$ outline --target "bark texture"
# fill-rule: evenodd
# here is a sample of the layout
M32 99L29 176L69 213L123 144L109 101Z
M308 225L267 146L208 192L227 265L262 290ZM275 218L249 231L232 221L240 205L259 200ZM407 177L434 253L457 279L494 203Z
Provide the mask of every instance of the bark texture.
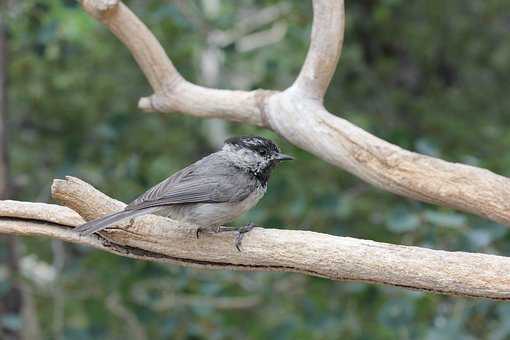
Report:
M390 285L447 294L498 299L510 299L510 259L500 256L436 250L416 247L395 245L346 237L340 237L307 231L256 228L247 234L243 242L243 252L238 252L234 246L235 233L205 234L196 240L195 227L157 216L144 216L132 222L124 222L100 235L80 236L71 229L85 221L123 209L125 204L110 198L79 179L69 177L65 180L55 180L52 189L53 198L70 208L54 205L8 201L0 202L0 224L0 233L18 235L49 237L90 246L119 255L138 259L165 262L186 266L247 271L271 271L294 272L341 281L351 280Z

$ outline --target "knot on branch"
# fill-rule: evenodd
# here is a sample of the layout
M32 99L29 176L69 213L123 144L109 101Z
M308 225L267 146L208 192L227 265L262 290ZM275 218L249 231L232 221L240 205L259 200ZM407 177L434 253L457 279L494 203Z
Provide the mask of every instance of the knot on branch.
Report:
M178 98L183 96L183 91L185 91L186 85L191 85L178 73L168 74L166 79L162 81L161 88L157 89L156 93L148 97L141 97L138 103L138 108L146 112L157 112L162 113L175 111L179 110L175 103L178 102Z
M155 112L162 113L179 111L178 107L176 106L178 102L175 97L169 90L165 93L161 94L157 93L152 95L148 97L141 97L138 103L138 108L145 112Z

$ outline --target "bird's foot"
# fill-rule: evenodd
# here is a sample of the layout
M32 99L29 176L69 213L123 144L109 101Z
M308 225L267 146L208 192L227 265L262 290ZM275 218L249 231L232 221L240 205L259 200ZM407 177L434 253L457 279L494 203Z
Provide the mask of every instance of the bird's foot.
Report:
M252 230L253 228L258 227L260 227L252 223L243 226L239 228L224 226L216 226L213 228L207 230L211 230L215 233L236 231L235 244L236 249L240 252L241 250L242 239L243 239L245 234ZM196 236L198 240L199 237L201 232L202 232L207 228L203 228L199 227L196 231Z
M250 223L242 227L237 230L237 234L235 240L235 246L238 251L241 252L241 246L242 240L244 237L246 233L247 233L256 227L258 227L258 226L252 223Z

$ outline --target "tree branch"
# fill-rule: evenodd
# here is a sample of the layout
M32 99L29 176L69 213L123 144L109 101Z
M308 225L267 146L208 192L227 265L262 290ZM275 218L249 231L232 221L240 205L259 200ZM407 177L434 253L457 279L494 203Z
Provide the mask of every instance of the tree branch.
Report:
M81 0L82 5L86 12L106 25L126 46L131 52L155 92L152 96L140 99L139 107L145 111L176 112L184 113L200 117L220 117L234 121L245 122L260 126L264 125L262 118L262 109L265 98L273 93L269 91L236 91L212 89L198 86L187 81L180 75L151 31L121 2L117 0Z
M352 280L391 285L448 294L499 299L510 299L510 259L502 256L441 251L415 247L401 246L343 237L339 237L307 231L268 229L257 228L247 234L243 242L243 251L239 252L234 248L234 233L206 234L196 240L195 226L181 224L162 217L151 215L138 218L133 222L121 223L98 236L80 236L69 228L83 223L80 217L67 208L44 204L1 201L0 209L0 233L33 236L45 236L90 246L119 255L146 260L167 262L187 266L248 271L269 271L296 272L336 280ZM110 198L79 179L69 177L65 180L56 180L52 188L53 198L70 206L87 219L96 218L123 208L124 204ZM67 216L45 221L49 209L58 216Z
M303 99L301 93L292 89L270 99L271 112L281 113L268 115L269 124L290 142L314 154L318 155L326 161L343 169L384 190L421 201L454 208L482 216L503 224L510 224L510 180L485 169L458 163L454 163L408 151L374 136L345 120L326 111L318 101Z
M316 99L322 101L331 80L333 76L340 56L343 43L345 21L344 12L344 0L313 0L313 21L310 47L303 66L300 73L293 86L299 89L303 96Z
M342 0L313 0L314 16L310 48L303 67L295 83L288 90L281 92L260 90L251 92L208 89L190 83L180 78L173 85L159 89L155 87L156 94L149 98L141 98L139 106L144 109L165 112L179 112L205 118L213 117L261 126L272 129L290 142L328 162L351 173L384 190L421 201L454 208L482 216L503 224L510 224L510 180L484 169L446 161L410 152L376 137L345 120L328 112L322 105L322 98L333 75L342 45L344 29L344 8ZM101 19L113 32L121 37L140 64L146 75L149 61L143 62L144 58L165 65L167 56L162 57L162 48L146 49L138 40L150 40L155 46L157 42L145 26L135 35L131 27L140 27L139 20L122 4L121 10L108 12L108 20ZM83 1L85 10L97 17L87 4L100 1ZM136 38L141 35L151 36L149 38ZM177 73L172 67L170 74ZM154 69L164 69L163 65Z
M147 27L121 2L117 0L82 0L81 2L84 9L92 16L104 24L129 48L138 64L153 88L157 92L162 91L170 87L177 82L182 81L182 77L175 68L158 41Z

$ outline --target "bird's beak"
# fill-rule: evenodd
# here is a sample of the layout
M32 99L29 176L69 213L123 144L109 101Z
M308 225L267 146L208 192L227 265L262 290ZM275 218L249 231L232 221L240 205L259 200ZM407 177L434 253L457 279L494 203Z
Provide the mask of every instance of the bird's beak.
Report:
M278 161L293 160L295 159L291 156L284 154L281 153L277 154L275 158Z

